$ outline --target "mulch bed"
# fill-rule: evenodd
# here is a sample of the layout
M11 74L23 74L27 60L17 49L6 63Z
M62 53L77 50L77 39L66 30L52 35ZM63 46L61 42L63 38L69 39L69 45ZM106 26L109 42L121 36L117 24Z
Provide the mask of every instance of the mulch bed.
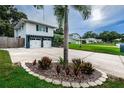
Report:
M98 71L94 69L94 72L90 75L83 74L80 72L77 77L74 75L72 68L72 64L70 62L69 66L70 70L70 74L68 75L65 74L65 70L61 69L61 71L59 75L58 75L56 71L56 67L58 63L52 63L50 68L47 70L43 70L40 68L39 68L38 64L34 65L31 64L33 63L26 63L26 66L32 71L40 75L42 75L48 78L52 78L53 79L65 81L72 82L80 82L78 83L87 82L91 82L96 80L100 77L101 77L102 74Z

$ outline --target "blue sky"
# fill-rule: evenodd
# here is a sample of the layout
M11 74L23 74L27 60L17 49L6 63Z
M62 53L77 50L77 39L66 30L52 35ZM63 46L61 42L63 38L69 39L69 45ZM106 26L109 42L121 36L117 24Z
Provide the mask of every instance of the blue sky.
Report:
M75 33L75 32L80 34L81 35L86 32L89 31L93 31L97 33L108 30L111 31L116 31L120 33L124 33L124 6L118 5L107 5L101 6L96 5L98 6L92 6L92 13L89 19L87 20L83 20L79 12L75 10L71 7L68 8L70 8L69 15L69 33ZM19 5L15 7L17 7L19 11L21 11L27 14L28 18L28 19L40 22L44 22L48 24L57 26L56 16L55 18L54 13L53 7L54 8L53 6L44 6L44 12L45 18L43 21L43 10L38 10L33 7L34 6L27 5Z

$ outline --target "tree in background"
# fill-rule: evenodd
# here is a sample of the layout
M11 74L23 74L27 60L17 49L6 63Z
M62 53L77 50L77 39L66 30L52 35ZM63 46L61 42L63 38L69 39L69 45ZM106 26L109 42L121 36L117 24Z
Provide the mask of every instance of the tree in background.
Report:
M63 45L64 38L63 35L59 34L54 34L53 41L53 46L56 47L62 47Z
M120 40L121 38L120 42L124 42L124 33L123 33L121 34L120 35Z
M59 28L54 31L53 44L54 47L62 47L63 45L64 37L63 36L64 32L63 34L63 28Z
M55 34L63 35L64 33L63 32L63 28L59 28L55 30L54 33Z
M114 31L109 32L111 31L105 31L99 34L99 38L103 40L104 42L108 42L112 43L114 39L116 39L120 38L120 34Z
M18 23L21 18L23 18L27 19L27 17L24 13L17 11L16 7L12 5L1 5L0 8L0 36L6 36L13 37L14 35L14 26Z
M121 35L115 31L111 31L109 37L110 35L110 42L113 42L114 39L118 39L121 38Z
M89 32L84 33L83 38L97 38L98 36L95 32L91 31L87 31Z

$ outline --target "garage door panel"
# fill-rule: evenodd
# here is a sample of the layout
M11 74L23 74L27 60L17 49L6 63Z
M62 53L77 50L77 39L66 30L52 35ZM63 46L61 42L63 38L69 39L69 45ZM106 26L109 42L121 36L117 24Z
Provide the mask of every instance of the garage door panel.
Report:
M41 46L41 40L30 40L30 48L40 48Z
M47 47L45 48L50 47L51 47L51 40L43 40L43 47Z

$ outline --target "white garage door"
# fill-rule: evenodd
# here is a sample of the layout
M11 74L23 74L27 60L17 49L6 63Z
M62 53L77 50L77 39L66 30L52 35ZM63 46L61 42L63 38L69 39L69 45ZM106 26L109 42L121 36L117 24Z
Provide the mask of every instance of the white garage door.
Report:
M30 40L30 48L41 48L41 40Z
M47 47L45 48L50 47L51 47L51 40L43 40L43 47Z

